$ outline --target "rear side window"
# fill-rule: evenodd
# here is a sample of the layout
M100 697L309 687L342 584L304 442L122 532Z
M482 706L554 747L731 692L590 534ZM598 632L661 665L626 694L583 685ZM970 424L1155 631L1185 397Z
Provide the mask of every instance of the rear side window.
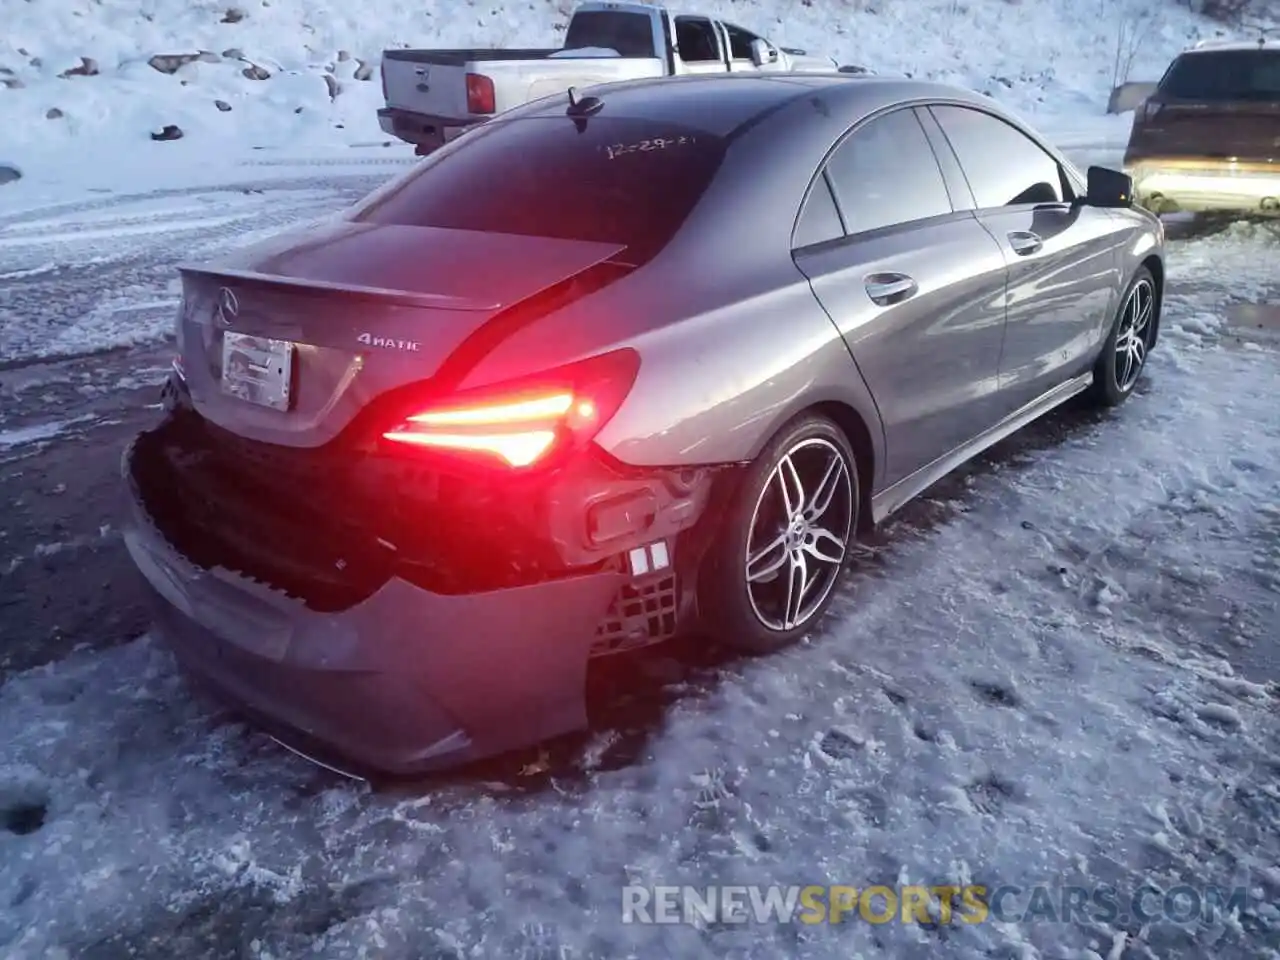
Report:
M1167 98L1212 102L1235 101L1280 101L1280 50L1234 50L1191 53L1180 56L1173 62L1159 86L1159 93Z
M647 119L597 117L577 122L567 117L536 117L488 123L436 157L429 159L358 206L351 215L356 222L423 226L625 244L637 256L654 254L670 240L711 183L724 157L726 141L703 130Z
M844 236L844 228L826 176L820 174L815 181L798 220L792 244L795 249L829 241Z
M1034 141L1013 126L998 118L977 110L961 107L935 106L930 108L955 152L979 209L1064 201L1062 173L1057 162Z
M858 129L841 144L828 162L827 171L849 233L858 233L947 214L953 211L942 174L924 130L910 109L902 109L875 119Z
M656 56L652 18L646 14L611 11L604 10L575 13L570 20L564 43L564 49L602 48L615 50L623 58L651 58Z

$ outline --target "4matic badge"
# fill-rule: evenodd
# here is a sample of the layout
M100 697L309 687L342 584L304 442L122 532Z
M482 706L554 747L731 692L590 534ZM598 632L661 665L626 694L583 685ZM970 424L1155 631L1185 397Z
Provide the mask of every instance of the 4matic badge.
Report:
M367 333L360 334L357 338L358 342L366 346L410 352L418 352L422 349L420 342L377 336Z

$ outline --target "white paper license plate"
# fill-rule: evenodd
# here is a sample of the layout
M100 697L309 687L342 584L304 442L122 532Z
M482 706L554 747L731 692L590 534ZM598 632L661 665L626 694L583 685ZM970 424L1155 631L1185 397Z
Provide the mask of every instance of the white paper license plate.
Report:
M286 412L291 405L295 344L288 341L229 332L224 334L221 375L222 392L247 402Z

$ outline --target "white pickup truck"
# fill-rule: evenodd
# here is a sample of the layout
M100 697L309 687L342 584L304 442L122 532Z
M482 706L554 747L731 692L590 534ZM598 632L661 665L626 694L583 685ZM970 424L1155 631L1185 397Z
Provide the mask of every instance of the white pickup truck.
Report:
M419 155L429 152L473 125L529 101L579 87L652 77L745 71L789 71L832 72L841 68L833 59L807 55L806 51L779 47L739 26L704 16L675 15L659 5L629 2L586 2L575 7L566 30L564 46L558 49L392 49L383 52L381 72L385 107L378 112L382 130L416 146Z

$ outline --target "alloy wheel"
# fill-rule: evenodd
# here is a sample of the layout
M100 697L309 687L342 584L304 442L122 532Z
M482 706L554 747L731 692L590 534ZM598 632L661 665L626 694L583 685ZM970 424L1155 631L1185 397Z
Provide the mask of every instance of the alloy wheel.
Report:
M1115 376L1116 386L1121 393L1127 393L1136 383L1145 362L1149 341L1155 301L1153 284L1144 278L1132 288L1122 308L1120 323L1115 344Z
M846 556L856 508L850 462L842 450L826 438L809 438L796 443L782 456L764 484L753 511L744 567L748 597L755 617L768 629L784 633L801 627L815 616L835 585Z

